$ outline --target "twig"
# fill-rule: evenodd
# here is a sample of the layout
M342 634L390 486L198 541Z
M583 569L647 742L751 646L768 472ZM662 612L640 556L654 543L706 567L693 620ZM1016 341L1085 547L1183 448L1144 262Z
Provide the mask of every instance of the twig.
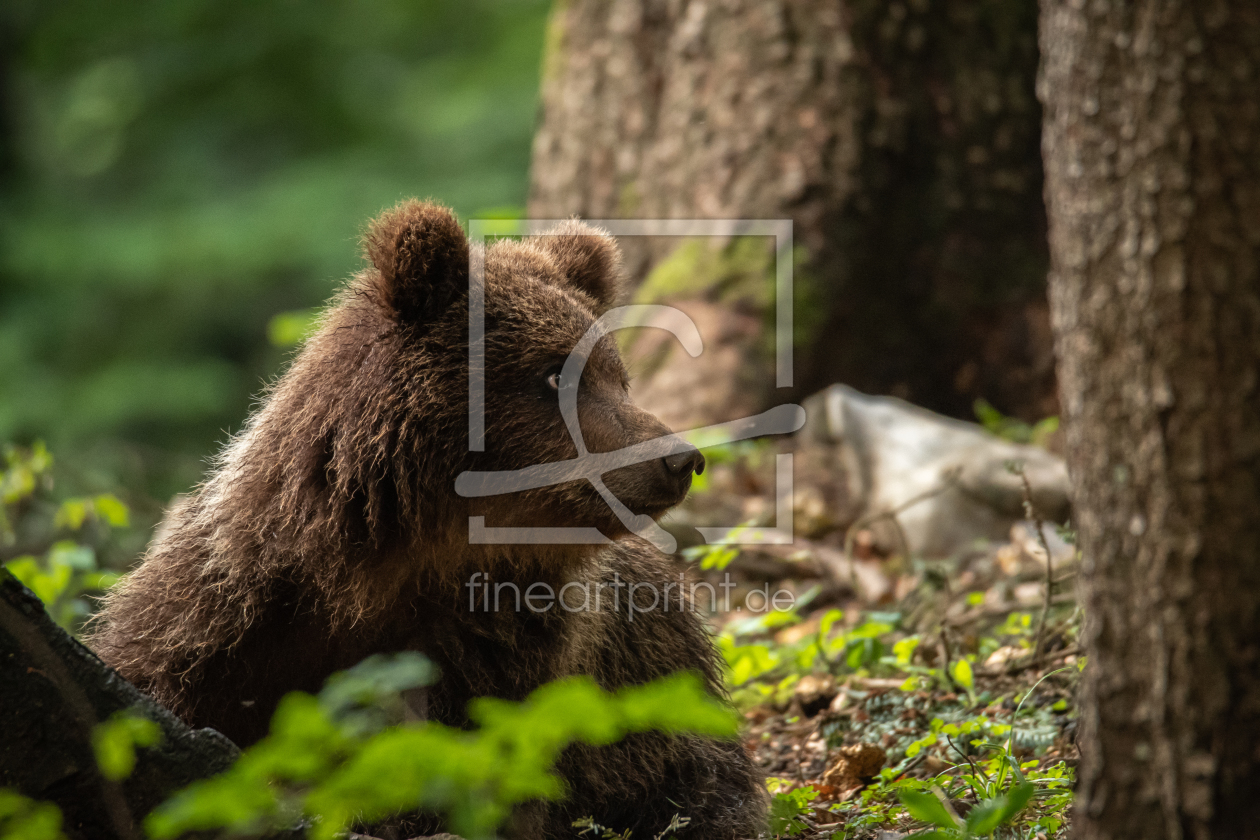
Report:
M971 767L973 775L977 777L981 775L972 757L964 752L955 744L950 736L946 735L946 740L950 747L954 749Z
M1034 522L1039 542L1045 554L1045 589L1043 607L1036 634L1033 661L1040 659L1047 620L1052 604L1052 593L1054 582L1052 556L1044 531L1044 523L1032 500L1032 491L1023 464L1018 464L1012 469L1020 478L1023 489L1023 505L1026 516Z
M1064 649L1043 654L1039 657L1030 658L1022 661L1015 659L1010 660L1002 669L996 670L984 668L978 670L977 673L987 676L1011 675L1056 660L1079 654L1081 650L1077 645Z
M926 760L929 754L926 750L922 750L914 757L904 760L894 771L893 779L903 776L908 773Z
M903 558L909 559L910 551L905 532L896 517L915 505L941 494L955 486L962 467L952 467L942 473L942 483L930 490L913 497L888 510L865 515L856 520L845 530L844 551L851 564L851 574L855 591L856 585L855 558L853 552L853 545L858 531L876 522L887 519L892 522L897 533Z
M945 687L949 689L953 682L950 672L950 651L945 627L942 623L939 630L939 636L938 651L942 659L941 670L947 682Z
M1035 606L1035 602L1023 601L1013 601L995 605L982 605L950 618L943 619L942 623L952 627L961 627L983 618L1000 616ZM1070 593L1064 593L1052 597L1051 601L1052 605L1072 604L1076 603L1076 596Z

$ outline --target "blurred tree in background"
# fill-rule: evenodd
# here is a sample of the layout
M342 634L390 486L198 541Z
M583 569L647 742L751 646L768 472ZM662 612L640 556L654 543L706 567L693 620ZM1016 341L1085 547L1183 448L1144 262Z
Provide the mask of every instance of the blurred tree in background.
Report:
M0 111L0 441L44 438L80 472L66 477L81 492L122 485L159 503L198 480L206 455L244 420L252 397L283 363L285 351L267 342L267 324L277 313L317 306L358 266L357 231L365 219L406 195L432 196L467 214L524 203L547 2L492 2L250 3L246 2L40 3L16 0L0 10Z
M1036 3L1001 0L854 0L844 3L821 0L727 4L657 0L573 0L558 7L545 61L540 128L535 139L529 212L534 218L791 218L797 254L795 318L797 399L838 381L868 392L893 394L940 412L970 419L977 398L1030 424L1058 411L1045 281L1047 260L1040 149L1041 112L1034 93L1038 62ZM676 428L731 419L783 400L753 384L772 381L765 331L734 304L758 265L734 250L699 259L693 244L665 237L623 242L638 301L682 306L722 348L692 363L675 343L635 381L637 401ZM703 409L676 414L682 392ZM764 317L767 307L744 296L744 310Z

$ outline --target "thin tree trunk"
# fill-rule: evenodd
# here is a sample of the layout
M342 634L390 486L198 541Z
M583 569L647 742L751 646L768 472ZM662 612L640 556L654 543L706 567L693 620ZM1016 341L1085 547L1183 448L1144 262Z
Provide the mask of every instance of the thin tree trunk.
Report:
M838 380L872 392L894 393L940 410L969 416L973 398L984 395L1005 409L1034 419L1056 411L1048 311L1044 299L1045 245L1039 144L1040 110L1034 97L1036 9L1027 3L932 0L836 2L832 0L573 0L559 3L551 24L544 74L542 119L534 147L530 214L535 217L792 218L803 255L799 273L797 383L806 392ZM632 276L639 281L678 247L677 241L626 242ZM760 339L741 322L723 326L754 352ZM671 416L681 389L669 388L655 409ZM695 382L734 381L726 370ZM714 277L707 281L708 292L730 278Z
M1260 837L1260 97L1260 5L1251 0L1140 0L1131 3L1043 0L1041 22L1045 153L1052 266L1050 293L1083 567L1088 674L1083 691L1078 836L1092 838Z

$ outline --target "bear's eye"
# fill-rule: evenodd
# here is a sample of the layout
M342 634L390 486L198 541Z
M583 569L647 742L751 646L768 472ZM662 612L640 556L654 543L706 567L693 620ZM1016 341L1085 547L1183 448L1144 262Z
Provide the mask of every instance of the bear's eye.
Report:
M565 379L562 372L563 368L563 364L556 364L547 370L543 376L544 381L549 389L553 391L558 391L570 385Z

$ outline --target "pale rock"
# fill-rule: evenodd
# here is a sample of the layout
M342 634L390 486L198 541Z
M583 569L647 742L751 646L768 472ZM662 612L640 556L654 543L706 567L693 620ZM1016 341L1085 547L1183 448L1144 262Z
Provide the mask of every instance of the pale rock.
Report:
M835 385L805 400L806 426L797 434L797 454L816 465L825 463L844 486L843 498L858 505L855 521L897 511L896 519L911 555L942 558L974 546L978 540L1005 541L1016 523L1026 519L1021 478L1006 467L1010 462L1022 463L1032 489L1032 502L1047 522L1062 522L1069 516L1068 477L1064 461L1041 448L1002 440L978 425L945 417L893 397L868 396L844 385ZM882 550L900 552L901 537L890 521L883 519L868 524ZM1047 525L1047 541L1054 527Z

